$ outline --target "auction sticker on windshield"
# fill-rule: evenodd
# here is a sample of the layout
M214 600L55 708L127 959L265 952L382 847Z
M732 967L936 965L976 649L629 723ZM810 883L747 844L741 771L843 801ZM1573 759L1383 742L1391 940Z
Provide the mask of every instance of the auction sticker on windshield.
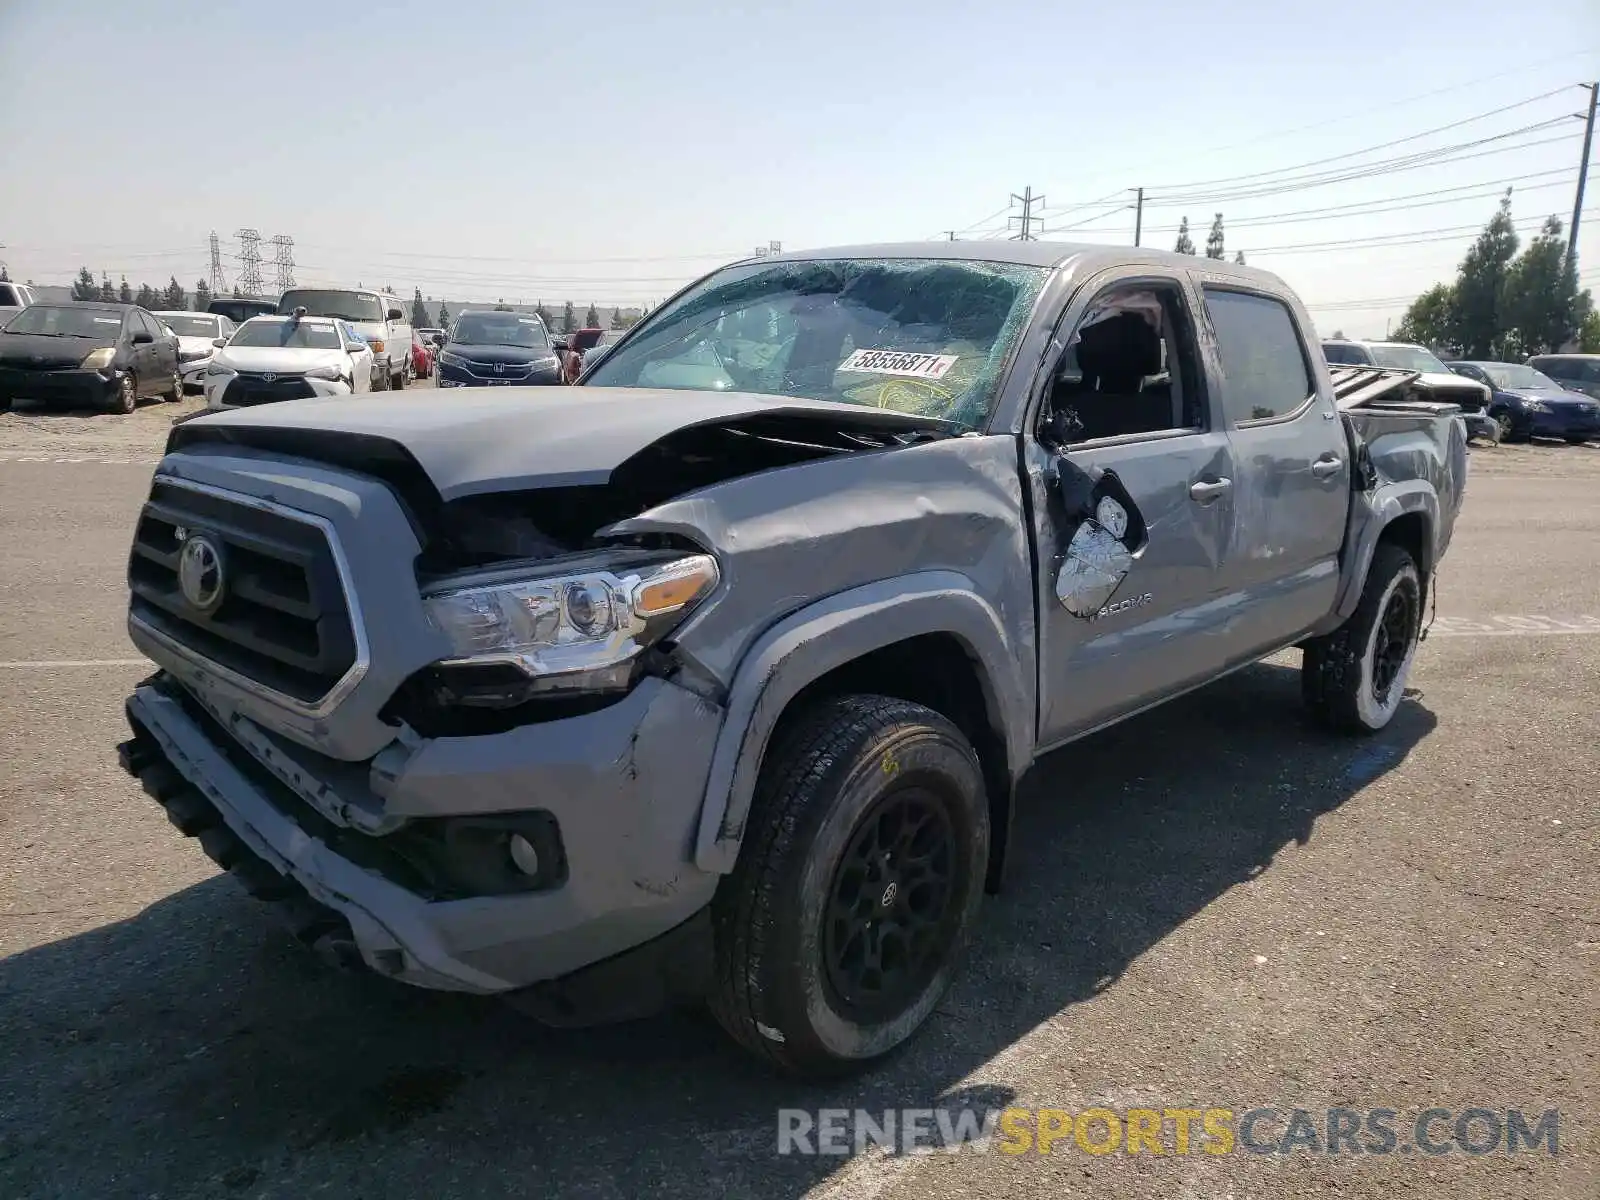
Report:
M839 366L839 371L877 373L936 379L945 375L958 360L958 356L900 352L888 350L863 348L857 350Z

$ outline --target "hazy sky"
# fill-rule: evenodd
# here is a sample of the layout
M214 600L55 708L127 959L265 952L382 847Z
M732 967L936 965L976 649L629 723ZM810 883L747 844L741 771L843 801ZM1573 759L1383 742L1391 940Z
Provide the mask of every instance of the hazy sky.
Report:
M398 3L371 4L0 1L0 254L14 277L66 283L81 265L138 283L204 277L209 232L221 234L231 281L241 225L295 238L298 281L384 284L452 299L655 300L691 276L773 239L792 249L864 240L1004 235L1007 197L1029 186L1043 195L1050 238L1132 242L1131 187L1148 188L1144 244L1170 247L1183 214L1201 247L1214 212L1224 212L1227 249L1281 274L1308 299L1323 330L1378 335L1412 295L1451 272L1507 180L1521 180L1513 214L1527 229L1548 213L1570 219L1582 128L1576 119L1460 152L1473 158L1271 195L1241 195L1283 180L1215 182L1314 163L1298 175L1347 169L1564 118L1587 103L1576 83L1600 78L1600 0L1357 0L1315 9L1274 0L965 6L942 0L750 5L744 14L698 0L670 4ZM1600 289L1600 179L1591 180L1581 249L1585 283ZM1467 123L1366 155L1352 153L1460 121ZM1388 235L1401 245L1355 248L1327 244Z

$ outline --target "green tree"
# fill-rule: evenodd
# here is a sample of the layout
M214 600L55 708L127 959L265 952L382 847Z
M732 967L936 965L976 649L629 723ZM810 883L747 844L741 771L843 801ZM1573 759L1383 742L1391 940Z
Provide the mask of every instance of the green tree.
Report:
M185 306L185 292L174 276L169 276L169 283L165 289L164 300L165 307L170 310L182 310Z
M561 321L561 332L568 335L577 328L573 302L569 300L564 305Z
M598 311L594 303L591 302L585 315L584 327L589 328L594 328L600 326L600 319Z
M543 302L539 301L536 306L536 314L541 320L547 329L552 329L556 323L553 315Z
M147 309L154 309L160 307L157 295L148 284L142 283L139 288L133 302Z
M89 269L82 266L78 275L72 286L71 298L76 301L91 301L99 299L99 289Z
M1396 340L1416 343L1432 347L1455 348L1460 346L1460 329L1458 305L1455 289L1448 284L1437 284L1416 298L1407 309L1394 333Z
M208 283L203 280L197 280L194 290L194 310L199 311L205 311L211 300L211 293Z
M123 274L118 292L118 298L120 303L129 304L134 302L134 293L129 284L127 277Z
M1175 253L1187 254L1191 255L1195 254L1195 247L1189 232L1188 218L1185 216L1181 218L1177 240L1174 247Z
M623 311L620 306L613 309L610 324L611 330L623 330L628 327L624 322Z
M1584 353L1600 353L1600 312L1591 311L1583 323L1578 335L1578 351Z
M1206 257L1218 260L1225 258L1224 241L1223 214L1219 212L1215 214L1213 223L1207 238L1206 249Z
M1563 222L1552 215L1511 265L1505 285L1504 317L1509 335L1506 346L1518 356L1558 351L1572 341L1594 308L1588 290L1579 291L1575 274L1567 262Z
M419 287L415 289L411 317L411 324L415 327L425 327L429 324L427 310Z
M1243 251L1238 251L1235 256L1234 262L1239 265L1246 265L1246 259Z
M1330 335L1332 340L1346 340L1346 335L1342 329L1337 329Z
M451 316L445 303L442 299L438 307L437 318L437 328L448 330L450 326Z
M12 282L5 264L0 264L0 282Z
M118 290L111 282L108 275L103 275L100 287L100 301L106 303L115 303L118 299Z
M1468 359L1496 359L1502 355L1509 331L1504 320L1506 289L1511 264L1517 252L1519 241L1511 219L1511 191L1508 187L1497 211L1463 259L1454 289L1457 332L1462 353Z

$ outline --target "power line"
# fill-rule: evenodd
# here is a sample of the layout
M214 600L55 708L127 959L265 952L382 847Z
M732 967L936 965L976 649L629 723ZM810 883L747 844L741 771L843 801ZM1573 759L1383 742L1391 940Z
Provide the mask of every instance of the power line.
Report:
M1574 85L1567 85L1523 100L1410 135L1357 150L1267 171L1180 184L1152 185L1149 190L1183 190L1191 188L1209 187L1218 184L1232 184L1300 171L1333 162L1359 157L1492 117L1557 95Z
M1267 246L1243 246L1244 253L1253 254L1296 252L1310 253L1328 250L1385 248L1459 239L1463 234L1481 232L1484 227L1481 223L1396 234L1377 235L1373 238ZM1512 221L1513 228L1520 230L1539 229L1547 218L1537 217Z
M1369 163L1269 181L1213 192L1164 196L1151 203L1164 207L1254 198L1405 171L1424 166L1436 166L1570 139L1577 131L1557 137L1486 150L1476 148L1550 128L1573 119L1570 114L1483 138Z

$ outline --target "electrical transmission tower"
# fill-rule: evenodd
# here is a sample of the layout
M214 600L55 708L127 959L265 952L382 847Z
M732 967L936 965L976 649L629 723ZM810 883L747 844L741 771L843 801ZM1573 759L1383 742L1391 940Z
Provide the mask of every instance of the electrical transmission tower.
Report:
M261 295L263 285L261 274L260 240L261 236L257 230L250 228L242 228L235 232L240 241L240 266L237 283L237 291L245 296L254 297Z
M270 239L269 243L274 249L274 262L276 270L276 286L280 293L295 286L293 249L294 239L286 235L279 234Z
M1044 197L1034 195L1029 185L1022 195L1012 194L1011 199L1023 205L1020 218L1008 218L1008 224L1014 219L1020 222L1020 231L1010 240L1038 240L1033 231L1034 222L1042 222L1042 218L1034 216L1034 207L1043 205Z
M220 296L225 294L227 290L227 284L223 271L219 237L214 230L209 238L210 265L208 286L212 296Z

